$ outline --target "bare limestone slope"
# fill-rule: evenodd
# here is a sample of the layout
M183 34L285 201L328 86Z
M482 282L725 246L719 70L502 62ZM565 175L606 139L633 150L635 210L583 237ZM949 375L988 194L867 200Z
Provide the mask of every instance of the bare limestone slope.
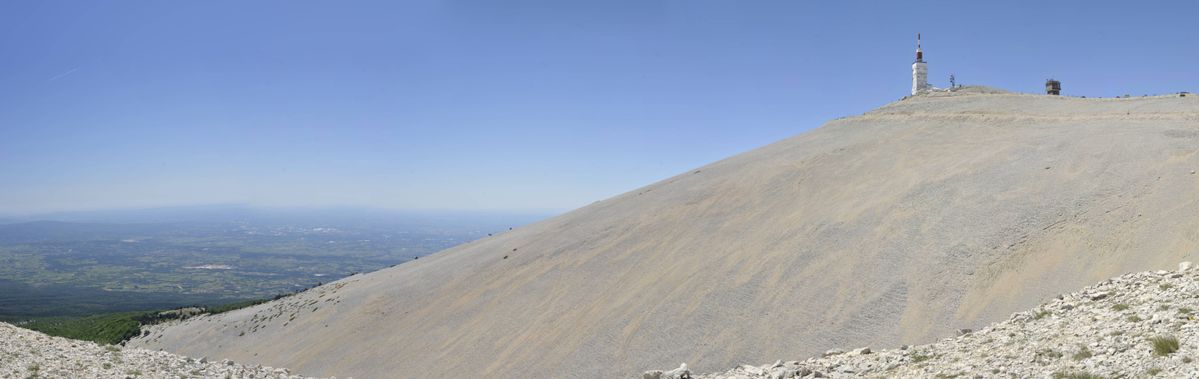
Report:
M810 356L838 346L895 346L931 342L961 328L979 328L1055 295L1125 272L1150 270L1199 256L1199 98L1172 96L1120 99L1085 99L1017 94L972 88L957 92L917 96L856 116L838 119L810 132L726 159L534 225L469 243L393 268L348 278L280 301L171 326L131 343L180 353L288 367L311 374L361 377L439 377L466 372L497 377L617 377L687 361L699 373L782 356Z
M1199 378L1199 273L1191 268L1178 271L1160 271L1129 274L1107 280L1077 292L1061 296L1029 311L1014 313L1009 320L953 338L947 338L932 344L879 351L861 348L848 351L836 349L803 361L778 362L762 366L743 366L721 373L688 375L695 379L747 379L836 378L1118 378ZM682 370L675 373L653 371L643 374L642 379L658 379L689 376ZM1189 267L1189 261L1179 267Z

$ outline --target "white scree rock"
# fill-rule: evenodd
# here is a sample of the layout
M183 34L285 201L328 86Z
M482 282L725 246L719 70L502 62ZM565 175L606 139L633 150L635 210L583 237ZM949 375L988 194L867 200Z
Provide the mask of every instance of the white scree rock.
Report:
M1077 292L1057 297L1029 311L1017 312L1008 320L952 338L946 338L932 344L877 351L861 348L849 354L840 349L832 349L821 356L782 365L766 365L770 370L746 364L725 372L694 374L694 379L735 379L846 378L853 377L882 378L953 377L984 378L1039 377L1199 377L1199 295L1199 270L1191 270L1191 262L1183 262L1177 271L1156 271L1128 274L1110 279Z
M228 360L209 362L207 358L194 359L165 352L115 346L104 346L91 342L51 336L5 323L0 323L0 378L48 377L53 378L120 378L133 377L166 378L200 377L211 378L302 378L284 369L277 369L241 364Z

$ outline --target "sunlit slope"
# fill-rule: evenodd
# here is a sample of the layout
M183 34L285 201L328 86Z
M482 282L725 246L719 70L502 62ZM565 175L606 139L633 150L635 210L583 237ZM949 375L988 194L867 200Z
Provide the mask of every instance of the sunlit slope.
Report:
M745 362L803 358L832 347L871 346L877 348L932 341L959 328L979 327L1048 298L1124 272L1173 267L1178 261L1199 258L1199 98L1171 96L1122 99L1082 99L1002 93L974 87L957 93L917 96L862 115L835 120L815 130L677 176L543 222L461 246L389 269L349 278L294 297L248 309L184 323L134 343L188 355L288 367L307 374L367 377L477 375L500 377L624 377L685 361L696 372L715 371Z

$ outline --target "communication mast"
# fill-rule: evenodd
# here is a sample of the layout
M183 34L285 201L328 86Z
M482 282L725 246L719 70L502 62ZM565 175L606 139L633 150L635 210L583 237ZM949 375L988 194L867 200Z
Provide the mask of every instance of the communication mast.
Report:
M927 78L927 66L923 59L923 53L921 45L921 37L918 32L917 37L916 59L912 66L913 79L912 94L914 95L920 92L928 90L929 86Z

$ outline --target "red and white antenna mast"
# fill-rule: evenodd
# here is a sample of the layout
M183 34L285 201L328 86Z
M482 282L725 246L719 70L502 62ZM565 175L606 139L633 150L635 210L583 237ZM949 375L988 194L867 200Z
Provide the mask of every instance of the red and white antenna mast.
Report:
M923 62L922 50L921 45L921 36L919 32L917 35L916 62Z
M912 66L912 94L915 95L921 92L931 89L927 79L927 65L923 59L923 53L921 43L921 36L918 32L917 37L916 59Z

